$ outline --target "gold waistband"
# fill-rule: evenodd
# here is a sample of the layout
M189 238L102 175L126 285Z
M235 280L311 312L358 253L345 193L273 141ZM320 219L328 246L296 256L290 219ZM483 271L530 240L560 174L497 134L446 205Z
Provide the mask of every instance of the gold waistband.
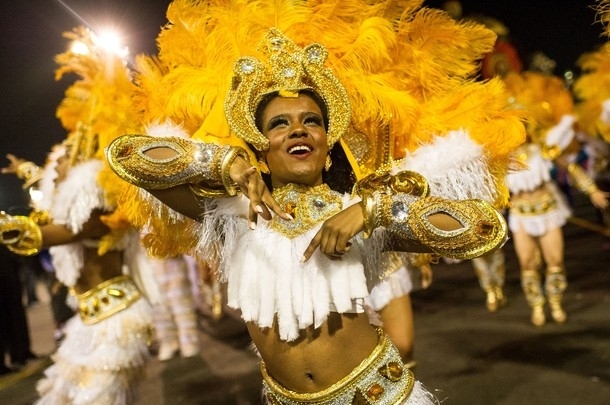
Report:
M95 324L128 307L140 298L141 294L137 287L130 277L126 275L122 275L103 282L99 284L94 288L76 296L78 303L78 311L84 324Z
M553 196L549 194L539 199L530 201L516 201L511 203L511 208L510 210L514 213L521 215L538 215L546 213L553 210L557 207L557 201Z
M268 403L274 405L296 405L305 404L328 405L340 405L357 403L383 405L391 405L401 403L409 397L414 385L414 377L411 371L403 365L398 351L385 335L382 329L378 329L379 340L377 345L370 356L366 359L347 376L327 389L314 393L298 393L285 388L267 374L264 362L261 363L261 370L264 378L263 385Z

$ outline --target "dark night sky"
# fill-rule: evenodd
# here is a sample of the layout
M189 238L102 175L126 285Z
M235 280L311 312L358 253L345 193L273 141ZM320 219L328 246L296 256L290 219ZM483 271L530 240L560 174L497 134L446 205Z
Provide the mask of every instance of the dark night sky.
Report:
M165 11L170 1L141 0L20 0L1 3L0 9L0 56L1 108L0 161L2 166L9 162L3 157L8 152L42 164L50 147L64 138L65 133L55 116L55 110L62 98L64 90L71 83L70 78L58 82L54 80L55 64L53 59L56 54L64 51L68 43L61 34L82 23L60 3L66 4L94 28L111 20L126 36L126 42L132 53L154 52L156 35L165 21ZM595 14L591 7L595 0L461 0L465 15L477 13L492 16L504 22L510 30L510 36L525 60L533 51L542 51L558 63L556 74L573 68L578 56L605 41L600 36L603 27L595 21ZM0 210L17 212L27 201L20 187L20 182L14 176L0 175ZM445 0L426 0L425 5L440 6Z

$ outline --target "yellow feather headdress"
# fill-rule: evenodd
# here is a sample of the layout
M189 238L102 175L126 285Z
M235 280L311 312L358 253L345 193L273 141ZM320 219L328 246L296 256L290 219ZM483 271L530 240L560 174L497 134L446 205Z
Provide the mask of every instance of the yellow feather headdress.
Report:
M195 138L215 142L244 145L230 132L222 105L230 86L234 61L243 56L264 57L257 46L271 27L275 27L301 47L316 42L324 45L328 51L327 63L347 91L352 111L351 129L346 144L352 139L368 141L366 147L356 144L351 146L359 157L358 166L366 172L427 142L433 135L433 131L419 131L418 122L424 117L429 123L435 116L437 135L454 128L442 125L444 114L468 116L472 124L483 125L470 132L488 132L486 138L490 153L495 157L494 147L508 144L514 147L522 141L522 133L513 125L515 113L497 106L502 103L501 85L473 84L483 55L492 50L496 36L491 30L477 23L455 21L444 11L422 7L422 0L396 1L333 0L329 1L276 0L236 1L211 0L204 2L177 0L170 4L167 13L169 22L158 36L159 53L157 58L140 58L138 65L143 104L141 109L146 111L145 123L168 118L181 125ZM477 112L464 108L459 115L442 107L454 96L463 87L473 91L470 101L479 94L486 104L495 93L494 112L487 108ZM512 138L494 139L482 117L488 111L497 119L504 120L514 131Z
M66 147L71 166L93 159L105 161L103 150L115 138L126 133L142 132L132 99L134 91L130 70L122 57L100 45L95 33L84 27L78 27L63 35L73 42L69 50L56 56L55 60L59 66L54 77L59 80L68 74L75 74L78 78L65 90L65 95L56 111L56 115L64 128L68 131L66 139L62 142ZM106 164L97 181L104 190L107 206L116 206L117 195L123 191L123 183ZM117 210L108 221L109 226L117 231L109 234L102 242L100 249L101 254L121 238L122 233L129 225Z
M232 84L225 100L225 114L230 127L238 137L252 145L259 151L268 150L269 141L256 126L255 117L259 105L265 96L276 92L283 96L294 97L302 90L311 90L320 95L327 106L330 124L327 133L327 141L330 149L346 131L350 121L350 107L346 91L330 69L324 66L328 53L324 46L317 43L311 44L302 49L297 46L277 29L271 28L262 42L263 53L269 60L260 62L257 58L245 56L238 59L235 63Z
M358 178L452 131L463 129L483 148L487 164L504 200L508 193L501 188L511 153L525 138L521 112L508 109L508 96L500 80L476 81L482 57L493 49L496 35L483 25L470 21L456 21L444 11L422 7L423 0L383 1L355 0L210 0L206 1L174 0L167 10L168 24L163 27L157 39L159 51L157 56L140 56L137 61L137 103L144 125L169 120L179 125L195 139L223 144L246 146L229 128L223 102L231 89L234 62L245 55L264 61L266 56L257 46L273 26L301 48L313 43L323 44L328 54L326 64L346 89L351 109L351 121L341 140ZM131 198L132 213L142 212Z
M533 142L544 145L547 131L559 123L563 116L574 114L574 105L573 98L562 79L556 76L530 71L520 72L510 72L505 76L504 81L510 94L512 102L516 109L521 109L525 112L527 121L527 132Z
M604 26L604 34L607 38L607 42L595 50L583 53L576 62L582 72L574 83L573 90L577 100L576 111L580 129L593 136L599 136L607 142L610 142L610 125L600 119L603 103L610 99L610 0L603 0L597 4L597 15L599 20Z

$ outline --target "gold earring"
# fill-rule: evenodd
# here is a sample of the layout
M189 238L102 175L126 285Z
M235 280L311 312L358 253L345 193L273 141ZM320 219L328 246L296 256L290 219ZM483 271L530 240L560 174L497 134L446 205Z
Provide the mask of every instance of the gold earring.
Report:
M265 161L261 160L260 160L256 163L258 163L258 167L261 172L266 174L270 174L270 171Z
M330 157L330 155L327 155L324 168L326 170L324 171L329 171L329 170L332 165L332 161Z

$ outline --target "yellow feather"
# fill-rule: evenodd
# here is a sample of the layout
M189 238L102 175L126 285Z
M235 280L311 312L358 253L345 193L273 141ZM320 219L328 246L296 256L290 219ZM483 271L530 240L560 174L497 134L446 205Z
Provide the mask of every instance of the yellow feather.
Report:
M456 21L443 11L422 7L423 0L309 0L200 1L190 0L174 0L167 10L168 23L161 31L157 39L159 50L157 58L139 58L138 63L138 88L136 96L144 124L168 118L183 126L191 136L205 141L238 145L243 143L230 133L222 107L232 74L233 62L241 56L261 57L256 45L269 28L275 26L301 46L318 41L327 47L329 54L327 65L332 68L347 90L350 98L354 131L363 134L376 152L390 144L396 157L452 130L465 129L484 148L490 168L500 191L499 200L505 201L507 194L502 184L511 151L524 141L523 112L507 109L508 95L502 81L475 82L481 58L493 49L496 36L490 29L473 22ZM137 204L137 193L130 191L122 199L131 205L126 214L142 224L148 211ZM355 169L363 176L384 162L372 158ZM158 252L162 251L162 237L149 237Z

